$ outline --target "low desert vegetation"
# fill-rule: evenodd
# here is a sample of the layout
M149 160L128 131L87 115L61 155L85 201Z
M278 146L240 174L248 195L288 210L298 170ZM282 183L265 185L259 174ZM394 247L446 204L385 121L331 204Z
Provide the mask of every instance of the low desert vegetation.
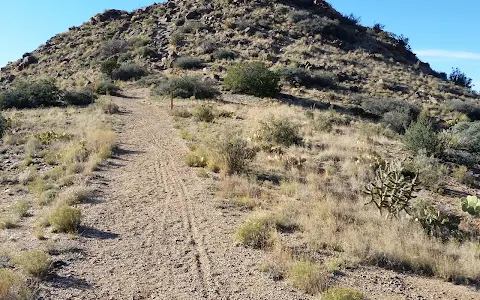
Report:
M237 64L228 70L224 83L224 87L235 93L242 93L249 94L260 97L275 97L279 92L279 76L267 68L265 64L261 62L245 62Z
M24 277L10 269L2 268L0 270L0 299L25 300L30 299L33 294L28 286Z
M153 91L153 95L167 95L169 96L173 94L174 97L183 98L187 99L193 97L197 99L211 99L218 95L219 91L210 83L206 81L204 81L197 77L186 76L184 77L176 77L166 78L157 84Z
M12 259L14 265L23 271L32 276L40 278L44 276L48 271L51 266L52 262L48 254L43 251L39 250L30 250L28 251L24 251L14 256Z

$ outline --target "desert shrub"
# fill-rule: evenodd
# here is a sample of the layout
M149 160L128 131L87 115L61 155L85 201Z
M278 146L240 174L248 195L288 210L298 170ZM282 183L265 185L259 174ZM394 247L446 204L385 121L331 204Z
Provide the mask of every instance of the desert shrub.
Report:
M418 173L419 184L432 191L437 192L441 192L445 183L444 180L446 173L446 169L444 165L440 163L440 160L432 156L428 156L424 150L420 150L411 161L405 163L404 166L406 170L412 173Z
M100 48L101 55L104 57L111 57L115 55L129 51L131 48L130 43L125 40L116 39L112 39L104 43Z
M237 54L233 51L228 49L223 48L216 50L213 54L214 58L217 60L225 59L226 60L231 60L235 59Z
M271 218L265 215L253 215L243 224L236 230L236 240L245 246L255 248L266 248L270 247L274 244L275 238L275 232L274 225Z
M32 293L25 281L20 275L16 274L13 270L2 268L0 270L0 299L11 300L24 300L31 299Z
M455 149L467 151L471 153L480 154L480 121L476 121L474 122L463 122L455 125L452 129L452 133L455 141L453 146Z
M196 119L197 120L203 122L211 122L214 120L215 116L213 108L211 105L207 105L203 104L204 105L197 106L194 111L193 114Z
M21 269L31 275L37 277L41 277L45 275L51 265L51 260L48 254L43 251L39 250L32 250L28 251L24 251L19 254L14 256L12 260L15 266Z
M17 201L18 202L14 205L13 209L17 216L21 218L29 216L29 211L31 207L31 205L29 201L25 199L24 199Z
M288 14L289 19L294 23L307 19L311 17L311 14L305 11L301 11L295 10Z
M452 162L463 165L469 166L473 166L478 163L479 159L478 155L470 153L470 152L464 150L460 150L449 148L447 148L444 152L442 158L446 161Z
M470 88L468 89L472 88L472 79L467 77L466 74L457 68L453 69L449 76L449 80L455 84L456 85L463 87Z
M88 105L94 102L97 97L96 95L91 92L87 91L68 91L63 94L63 100L66 104L79 106Z
M41 205L42 206L47 205L53 202L57 195L57 191L54 189L50 189L41 193L36 199L37 204Z
M206 26L202 23L197 21L189 21L186 23L181 27L177 30L183 33L193 33L204 28Z
M271 71L261 62L243 62L235 65L235 66L228 70L227 75L224 81L224 86L236 93L242 93L249 94L260 97L274 97L280 90L279 85L279 77L275 73Z
M149 45L148 46L144 46L137 49L135 51L136 54L143 58L150 57L155 57L157 54L157 52L155 48Z
M56 208L52 213L49 218L50 225L52 226L53 230L57 232L70 233L75 233L80 225L82 216L80 209L67 206L63 205Z
M355 16L352 12L351 14L343 16L342 22L349 25L357 25L361 22L361 18L357 16Z
M240 138L235 138L230 135L225 135L218 143L216 152L218 155L220 163L220 167L223 171L225 173L230 175L236 173L241 173L246 171L251 161L256 157L257 151L255 148L250 147L246 141Z
M204 67L204 63L201 59L193 57L183 56L185 57L180 57L176 60L175 65L177 68L190 70L193 69L199 69Z
M93 190L90 188L84 185L79 185L81 186L76 186L65 189L59 196L59 202L68 206L70 205L74 205L83 203L89 199L93 194Z
M205 54L210 54L215 52L218 48L218 44L216 41L209 39L205 40L203 40L200 44L197 49L198 53Z
M17 227L17 221L11 218L6 217L2 217L0 220L0 229L12 229Z
M0 94L0 109L13 108L21 109L25 108L48 107L60 105L61 94L59 89L52 80L41 80L37 82L28 82L24 81L18 82L12 90L9 90Z
M465 166L461 166L459 167L454 169L452 173L453 177L459 181L460 183L465 184L471 186L475 183L475 178L472 172L468 170L469 169Z
M157 84L153 91L154 94L163 95L169 95L173 90L173 97L186 98L194 97L197 99L210 99L214 97L219 94L218 90L214 88L212 84L197 77L184 76L186 77L179 77L165 78L164 80Z
M444 144L441 138L435 131L432 124L426 117L422 115L413 123L407 129L403 138L406 148L416 155L419 151L423 149L427 155L436 155L440 154L443 150L443 146Z
M192 116L192 114L188 109L181 107L176 107L178 108L174 108L171 112L171 115L177 117L184 118L188 118Z
M169 40L171 45L176 46L178 46L182 44L185 40L185 36L182 32L176 31L171 34Z
M118 68L118 63L117 58L109 58L107 59L101 63L100 68L101 72L108 77L111 78L114 70Z
M147 72L147 70L143 67L137 64L133 63L126 63L128 64L123 64L113 71L111 75L113 79L116 79L126 81L133 79L137 80L144 76L146 76Z
M264 122L260 122L260 128L257 134L258 138L268 143L272 143L288 147L292 145L300 145L304 142L299 132L299 127L291 122L286 118L278 118L270 117L270 119Z
M329 279L328 275L321 270L319 265L308 261L303 260L301 261L295 262L288 272L288 280L297 288L309 294L314 295L327 289L329 283Z
M454 100L447 101L445 104L447 107L455 111L466 114L470 120L474 121L479 120L480 120L480 104L477 103L473 101L468 100L452 99Z
M7 119L2 115L4 114L0 114L0 138L4 138L3 137L5 133L8 128L8 123Z
M191 152L186 155L185 159L184 159L186 164L190 167L197 167L202 168L207 166L208 161L206 156L201 154L202 153L195 152Z
M335 76L331 72L319 71L312 71L302 68L283 68L278 71L277 74L291 85L298 86L313 87L311 86L330 87L336 87Z
M103 101L99 101L98 104L104 113L109 114L115 114L120 113L120 109L119 106L112 101L110 100L101 100Z
M366 298L358 291L354 289L348 288L333 287L322 293L322 299L325 300L362 300Z
M94 86L94 91L96 94L103 95L113 95L117 94L120 90L120 88L112 82L107 80L103 80L96 82Z
M393 99L386 99L368 98L362 98L361 103L362 109L366 112L374 115L381 119L383 123L390 126L395 132L404 133L413 120L415 120L419 114L419 108L403 100Z

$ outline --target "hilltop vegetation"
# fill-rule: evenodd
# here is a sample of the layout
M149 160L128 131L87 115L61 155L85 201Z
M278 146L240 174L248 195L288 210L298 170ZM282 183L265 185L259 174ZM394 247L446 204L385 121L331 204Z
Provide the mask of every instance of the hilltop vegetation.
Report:
M411 273L467 285L478 285L480 281L479 258L480 232L478 189L480 107L477 94L471 90L471 79L456 68L449 76L435 72L412 53L406 37L385 31L380 23L365 28L354 15L344 16L323 1L199 1L168 1L131 12L112 10L97 15L84 24L54 37L38 49L3 68L0 77L0 107L4 110L0 128L4 135L5 157L20 153L22 164L9 165L5 179L24 195L0 224L6 230L12 230L32 214L39 219L34 229L39 240L63 233L75 233L82 224L81 204L93 195L86 182L101 164L112 155L115 139L108 114L116 113L120 109L105 96L95 103L99 94L115 94L131 84L151 88L153 97L161 102L175 97L175 108L171 113L180 134L190 148L184 162L197 170L198 177L215 179L220 209L237 210L243 218L234 235L239 245L270 251L272 259L261 266L266 275L275 280L283 280L307 294L322 295L326 299L364 299L366 280L357 286L345 281L340 274L360 271L365 266ZM23 287L24 279L16 273L1 270L0 275L10 279L12 288ZM50 266L44 254L35 253L44 266L27 276L42 277ZM41 110L15 110L40 106Z

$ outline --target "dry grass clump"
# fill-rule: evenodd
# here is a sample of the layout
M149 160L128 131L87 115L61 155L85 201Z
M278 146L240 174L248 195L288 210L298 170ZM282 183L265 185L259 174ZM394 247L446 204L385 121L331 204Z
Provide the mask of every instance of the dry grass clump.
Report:
M364 300L365 298L360 292L354 289L349 288L333 287L331 288L330 288L321 295L321 299L324 300Z
M27 217L31 214L29 214L29 210L31 209L31 203L26 199L20 199L22 200L18 200L13 207L13 210L18 217L21 218Z
M0 299L11 300L26 300L31 298L32 294L31 290L28 287L24 278L20 275L16 273L13 270L1 268L0 271Z
M51 265L51 260L48 254L43 251L39 250L30 250L28 251L24 251L17 255L12 258L12 260L15 266L21 269L27 273L35 277L41 277L45 275L48 271Z
M271 247L275 243L276 235L275 229L275 225L272 219L269 215L259 213L252 216L242 225L237 229L236 233L236 237L237 241L245 246L256 248L267 248Z
M85 185L79 185L77 186L73 186L66 189L60 193L59 198L59 202L65 205L70 206L83 203L89 199L92 195L93 194L93 190L89 187Z
M54 210L50 215L48 220L51 226L53 231L57 232L66 233L73 233L77 232L77 230L81 223L82 215L80 209L64 205L61 205Z
M17 227L18 226L17 221L10 217L2 217L0 220L0 229L4 230L5 229L12 229Z
M288 272L288 280L292 285L301 290L309 294L314 295L321 292L325 291L329 286L330 276L326 272L322 271L319 265L309 261L305 260L299 260L301 261L294 262L289 271Z

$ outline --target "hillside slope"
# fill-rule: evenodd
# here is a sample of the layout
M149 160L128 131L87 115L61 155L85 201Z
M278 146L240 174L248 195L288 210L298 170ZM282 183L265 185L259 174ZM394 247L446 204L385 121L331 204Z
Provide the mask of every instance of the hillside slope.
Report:
M410 50L405 37L383 31L380 25L370 28L359 25L354 17L344 17L324 1L205 1L173 1L157 4L131 12L112 10L96 15L79 27L72 27L69 31L57 35L31 53L25 53L22 58L1 68L0 85L4 88L16 80L35 78L40 76L53 78L65 85L81 86L98 78L101 62L112 56L118 56L122 62L135 61L147 67L153 72L163 72L171 67L178 56L195 56L203 59L207 62L204 74L222 74L225 64L219 69L219 61L211 54L215 49L226 48L239 53L238 60L249 59L259 59L275 67L294 65L333 72L340 82L345 91L362 92L385 97L399 97L414 100L435 102L453 98L462 98L474 96L470 91L455 86L440 78L445 75L434 72L427 64L420 61Z

